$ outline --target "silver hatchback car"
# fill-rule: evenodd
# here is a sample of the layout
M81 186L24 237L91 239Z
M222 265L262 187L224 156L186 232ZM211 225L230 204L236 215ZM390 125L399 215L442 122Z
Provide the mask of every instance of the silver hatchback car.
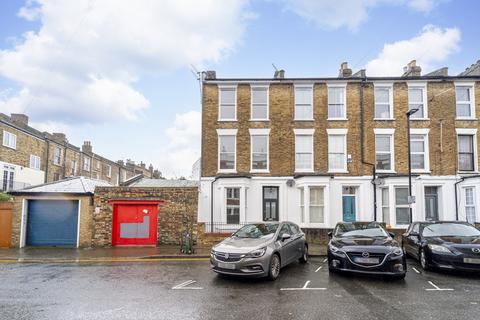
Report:
M254 223L245 225L229 237L212 248L210 261L211 261L213 271L221 274L232 275L239 275L261 277L268 277L274 281L279 275L281 268L297 260L302 263L306 263L308 259L308 245L303 232L296 224L289 222L263 222L261 223Z

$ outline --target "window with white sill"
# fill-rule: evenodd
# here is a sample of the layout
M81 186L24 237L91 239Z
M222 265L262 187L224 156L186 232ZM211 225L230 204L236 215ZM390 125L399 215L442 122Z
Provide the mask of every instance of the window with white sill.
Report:
M235 170L236 166L236 154L235 156L236 150L236 135L218 135L219 143L219 170Z
M389 134L375 134L375 149L376 165L376 169L380 171L389 171L393 170L393 146L392 139L393 135Z
M330 172L342 171L346 171L346 135L340 134L328 134L328 167Z
M386 225L391 224L390 217L389 197L389 188L382 188L381 191L381 196L382 202L381 206L382 210L382 220Z
M90 171L91 167L91 158L85 157L83 160L83 170L86 171Z
M375 107L375 119L389 119L393 118L391 102L391 87L375 87L374 91Z
M295 171L299 172L306 171L313 171L313 135L309 135L297 134L295 137Z
M40 170L40 157L35 155L30 155L30 168L38 170Z
M409 110L414 109L419 109L418 111L409 117L413 119L420 118L418 119L427 118L425 107L424 95L425 91L425 87L421 86L415 87L417 86L410 86L408 89L408 96Z
M10 147L8 148L16 149L16 135L7 131L3 130L3 146Z
M268 112L268 95L269 91L268 86L251 86L251 120L268 120L269 117Z
M421 171L429 170L428 159L428 135L420 134L411 134L410 137L411 145L411 166L412 170L416 170Z
M309 188L309 196L310 194L309 201L309 223L324 223L324 188L322 187L313 186Z
M475 224L473 223L477 222L476 218L475 197L475 187L466 187L465 189L464 187L465 195L465 206L466 220L470 223Z
M229 224L239 224L240 222L240 188L236 187L232 188L225 188L226 192L226 222Z
M269 135L251 135L251 160L252 158L251 169L253 171L268 171L268 151Z
M236 87L219 87L219 120L232 121L236 121Z
M53 163L56 165L60 165L61 163L62 156L61 153L62 151L60 147L55 147L54 150L54 154Z
M458 138L458 167L459 171L475 171L475 158L474 151L475 153L474 144L474 135L458 135L457 140Z
M295 120L313 120L313 86L295 86Z
M346 87L328 87L328 119L346 119L346 108L345 100Z
M395 202L396 224L399 225L405 225L410 223L410 219L408 199L408 188L406 187L396 187L395 190Z
M455 86L456 98L456 114L457 118L462 119L470 119L474 117L473 94L473 86Z

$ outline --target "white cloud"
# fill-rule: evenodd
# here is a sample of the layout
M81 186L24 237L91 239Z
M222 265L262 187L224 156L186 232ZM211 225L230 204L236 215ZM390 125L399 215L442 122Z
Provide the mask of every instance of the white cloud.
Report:
M430 25L426 25L417 36L407 40L403 40L387 44L385 44L382 50L377 57L366 64L366 71L369 76L381 75L383 76L387 75L398 76L402 74L403 67L410 61L415 59L422 68L423 72L429 71L439 63L446 60L452 54L459 51L459 44L461 37L460 29L454 28L442 28Z
M159 162L157 163L163 174L167 177L177 178L181 176L188 177L191 175L191 169L193 164L200 156L201 117L200 111L190 111L182 114L176 114L175 120L172 127L166 128L165 133L169 140L169 144L162 148L162 154L158 156Z
M360 25L368 20L369 11L374 8L381 5L388 5L393 6L406 5L413 10L427 13L431 11L440 0L334 0L283 0L286 9L291 11L321 28L329 30L345 27L353 31L357 30Z
M246 21L252 16L247 13L248 0L234 0L230 1L214 0L199 1L195 0L147 0L143 1L115 0L92 1L86 0L66 1L60 0L29 0L17 14L22 18L42 21L39 32L28 32L10 49L0 50L0 75L15 82L21 89L7 97L0 97L0 109L7 110L24 111L39 121L61 121L73 123L92 123L118 119L136 119L141 112L150 106L150 101L134 86L142 76L162 73L192 64L201 65L208 62L217 61L232 51L241 40L245 30Z

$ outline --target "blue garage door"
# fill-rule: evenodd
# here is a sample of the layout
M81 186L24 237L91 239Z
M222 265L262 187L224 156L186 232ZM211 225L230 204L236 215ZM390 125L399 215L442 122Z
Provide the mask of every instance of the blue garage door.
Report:
M26 244L30 246L76 246L77 242L78 210L78 201L52 200L28 200L28 207L27 234Z

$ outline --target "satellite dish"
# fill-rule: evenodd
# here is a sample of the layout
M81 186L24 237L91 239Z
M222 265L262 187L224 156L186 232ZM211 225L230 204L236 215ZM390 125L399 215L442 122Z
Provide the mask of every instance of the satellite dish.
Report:
M291 179L288 179L286 183L288 187L293 187L295 184L295 180Z

